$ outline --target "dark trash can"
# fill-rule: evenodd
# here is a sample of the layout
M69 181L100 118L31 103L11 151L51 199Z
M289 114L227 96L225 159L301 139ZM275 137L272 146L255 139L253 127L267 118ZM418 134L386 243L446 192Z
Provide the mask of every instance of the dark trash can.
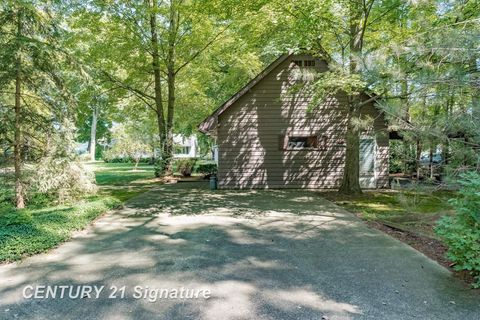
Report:
M210 189L212 190L216 190L217 188L217 177L214 175L213 174L210 178Z

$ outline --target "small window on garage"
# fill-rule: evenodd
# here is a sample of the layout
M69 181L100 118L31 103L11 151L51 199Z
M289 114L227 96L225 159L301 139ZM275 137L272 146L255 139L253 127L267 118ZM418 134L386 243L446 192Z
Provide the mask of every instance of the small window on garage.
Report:
M319 147L319 137L317 136L290 136L288 137L287 148L289 150L293 150L312 149L318 149Z
M314 67L315 65L315 60L305 60L304 62L304 66L307 67Z
M293 60L293 64L299 67L302 67L303 64L301 63L304 61L300 60Z

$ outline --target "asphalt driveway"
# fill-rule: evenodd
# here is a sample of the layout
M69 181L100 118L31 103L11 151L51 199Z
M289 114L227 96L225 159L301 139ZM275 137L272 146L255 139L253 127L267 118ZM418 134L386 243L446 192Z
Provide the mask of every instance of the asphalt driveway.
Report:
M209 191L203 183L181 183L164 186L133 199L125 208L106 215L71 241L50 252L27 259L20 263L0 266L0 319L323 319L443 319L480 319L480 295L456 279L445 269L411 248L375 230L370 229L348 212L309 191ZM189 298L180 297L182 288Z

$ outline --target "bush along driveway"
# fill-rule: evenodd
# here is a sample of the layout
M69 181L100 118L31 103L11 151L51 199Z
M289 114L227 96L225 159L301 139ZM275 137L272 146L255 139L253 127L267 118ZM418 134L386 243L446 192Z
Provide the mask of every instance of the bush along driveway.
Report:
M161 186L128 201L124 208L103 217L85 232L51 252L26 259L23 263L0 266L0 318L45 319L83 318L92 319L321 319L431 319L477 319L480 312L480 295L452 276L449 271L410 247L376 230L371 229L345 210L324 199L317 192L268 190L262 191L210 191L204 183L180 183ZM64 286L105 288L97 295L84 293L80 297L46 298L40 294L38 300L30 296L37 286ZM189 298L180 295L181 289L201 292Z

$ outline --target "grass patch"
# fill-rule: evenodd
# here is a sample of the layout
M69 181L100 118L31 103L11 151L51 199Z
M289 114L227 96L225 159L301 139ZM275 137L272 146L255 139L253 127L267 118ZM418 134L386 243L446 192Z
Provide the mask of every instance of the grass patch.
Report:
M158 184L153 177L153 166L143 165L139 166L137 171L133 171L134 166L130 164L110 163L93 163L87 165L95 171L97 183L100 188L98 194L67 205L56 205L32 201L26 209L16 210L12 205L13 188L11 184L4 183L0 185L0 262L11 262L38 253L44 252L69 239L75 231L82 230L94 220L105 212L120 205L124 202Z
M368 221L374 221L387 224L421 235L425 235L429 237L436 238L433 228L440 217L453 213L453 209L447 201L457 195L452 191L426 191L418 190L398 191L392 190L390 191L368 191L358 196L347 196L334 193L325 193L327 198L357 214L361 218Z
M134 169L134 165L126 163L104 163L99 162L88 164L88 166L95 171L97 185L100 187L100 194L114 197L123 202L137 195L142 193L159 184L159 179L154 178L154 167L151 165L139 165L136 171Z

